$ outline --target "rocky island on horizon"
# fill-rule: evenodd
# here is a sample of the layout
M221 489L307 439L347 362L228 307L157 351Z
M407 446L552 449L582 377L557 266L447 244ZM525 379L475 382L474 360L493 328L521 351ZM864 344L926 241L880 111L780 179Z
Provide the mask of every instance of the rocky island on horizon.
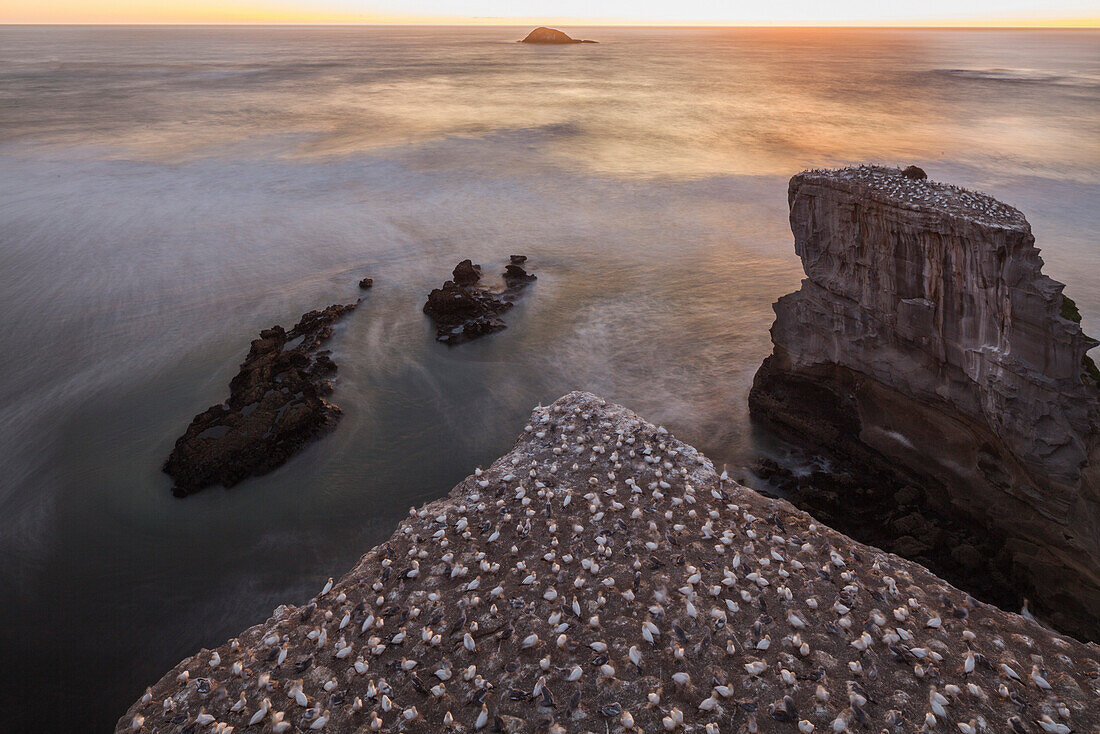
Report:
M584 43L591 44L598 43L597 41L591 40L574 39L563 32L559 30L545 27L538 27L532 31L523 39L518 42L522 43L551 45L574 44Z

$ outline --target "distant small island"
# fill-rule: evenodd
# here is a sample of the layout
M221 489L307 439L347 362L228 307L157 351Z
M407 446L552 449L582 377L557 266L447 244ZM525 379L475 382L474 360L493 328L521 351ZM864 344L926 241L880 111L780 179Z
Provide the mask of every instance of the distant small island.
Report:
M521 43L540 44L563 44L586 43L598 43L597 41L576 39L571 37L559 30L543 27L539 27L534 30L525 38L520 41Z

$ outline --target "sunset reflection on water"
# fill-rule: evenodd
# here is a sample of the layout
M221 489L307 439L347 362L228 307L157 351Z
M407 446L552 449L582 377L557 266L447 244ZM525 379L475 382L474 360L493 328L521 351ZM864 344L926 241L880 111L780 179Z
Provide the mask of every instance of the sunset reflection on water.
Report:
M0 701L9 725L74 731L106 729L146 685L179 659L261 620L279 603L303 601L389 533L409 506L440 496L474 468L506 452L533 406L580 387L626 404L701 449L718 464L746 465L762 452L794 462L786 448L748 424L744 400L755 369L768 351L774 299L797 288L802 275L787 223L786 180L802 168L864 162L922 165L933 178L988 191L1028 214L1047 265L1081 307L1085 331L1100 335L1100 45L1097 31L574 29L600 44L549 48L515 44L526 28L0 28L0 514L0 649L21 665L0 666ZM376 284L332 340L339 374L333 399L345 412L338 429L271 475L178 501L159 465L193 414L220 400L256 332L314 308L362 296L355 283L369 274ZM453 350L436 343L420 309L426 295L466 256L496 276L511 253L526 253L539 280L507 318L508 330ZM41 713L23 705L33 691L71 691L70 703Z

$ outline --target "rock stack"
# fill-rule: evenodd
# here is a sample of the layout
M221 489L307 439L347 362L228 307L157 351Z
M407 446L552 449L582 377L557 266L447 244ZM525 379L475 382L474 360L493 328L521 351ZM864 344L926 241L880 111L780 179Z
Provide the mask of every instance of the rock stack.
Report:
M750 398L751 412L804 443L902 474L902 482L919 485L942 511L967 518L1001 536L1019 579L1037 609L1060 628L1090 639L1100 639L1100 394L1088 350L1096 344L1067 313L1062 285L1041 273L1043 263L1027 221L1019 211L985 195L932 181L910 170L860 167L798 174L789 185L790 222L807 277L798 292L780 298L771 332L774 349L756 376Z
M442 287L431 291L423 308L424 313L432 319L436 326L436 339L450 345L460 344L507 328L502 315L513 307L515 300L523 289L538 278L521 267L527 257L513 254L502 276L504 287L494 289L481 284L482 268L466 258L452 270L452 279L444 282Z
M521 42L531 44L566 44L589 43L596 43L596 41L576 39L569 36L560 30L543 27L539 27L530 32Z

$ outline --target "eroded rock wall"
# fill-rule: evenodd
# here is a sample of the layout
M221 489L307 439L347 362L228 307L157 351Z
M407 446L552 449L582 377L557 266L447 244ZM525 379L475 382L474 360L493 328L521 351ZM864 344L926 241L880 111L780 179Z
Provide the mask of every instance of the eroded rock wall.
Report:
M754 413L811 444L880 459L921 480L944 502L1007 537L1017 568L1035 593L1034 603L1062 627L1093 639L1100 638L1100 488L1097 473L1100 391L1086 369L1086 351L1098 342L1084 335L1077 322L1062 317L1063 285L1045 276L1030 227L1022 213L986 196L925 180L910 180L895 169L865 167L797 174L789 186L790 222L807 277L799 291L778 300L772 334L774 351L757 376L749 402Z

